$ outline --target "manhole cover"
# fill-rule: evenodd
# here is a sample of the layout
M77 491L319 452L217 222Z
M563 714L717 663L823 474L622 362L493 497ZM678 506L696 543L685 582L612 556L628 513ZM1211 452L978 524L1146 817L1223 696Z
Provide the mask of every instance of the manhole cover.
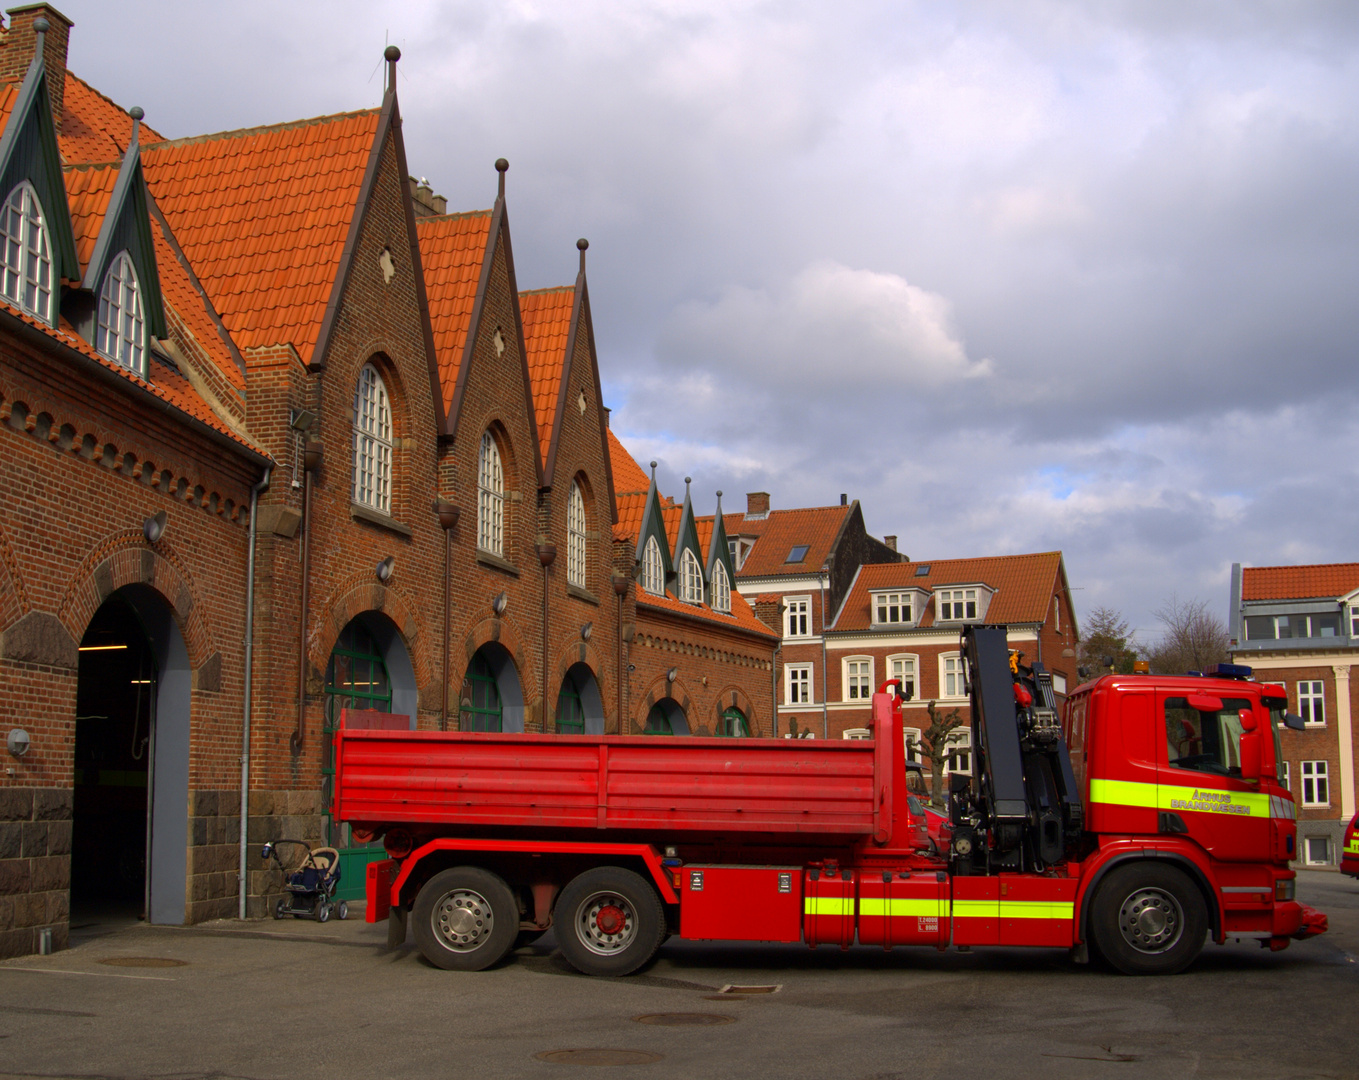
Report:
M592 1066L611 1066L648 1064L662 1060L662 1055L644 1051L601 1048L588 1048L586 1049L569 1049L539 1052L533 1056L537 1059L548 1063Z
M113 957L100 960L99 963L108 966L142 968L169 968L185 966L187 962L177 959L154 957Z
M782 984L745 985L727 984L719 989L718 994L725 996L756 995L777 993L782 989Z
M638 1023L661 1026L710 1026L728 1024L734 1022L736 1018L727 1015L695 1013L663 1013L642 1015L632 1018Z

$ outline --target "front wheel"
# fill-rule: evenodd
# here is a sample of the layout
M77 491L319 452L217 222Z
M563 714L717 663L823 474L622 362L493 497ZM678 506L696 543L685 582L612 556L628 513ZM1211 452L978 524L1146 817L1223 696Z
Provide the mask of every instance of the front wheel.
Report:
M630 974L649 960L659 947L666 931L664 909L654 888L635 872L618 867L599 867L580 874L562 891L555 908L554 924L562 954L572 966L588 975L617 976Z
M275 920L282 920L287 912L287 901L284 899L279 899L276 903L273 910L273 916Z
M1116 970L1133 975L1177 974L1193 962L1203 947L1207 929L1207 914L1202 896L1195 883L1182 871L1170 865L1141 861L1114 869L1098 889L1091 918L1091 936L1098 951Z
M478 867L457 867L437 873L420 889L411 912L416 943L425 959L443 969L471 971L482 970L500 960L512 947L519 928L518 906L508 885L499 876Z
M335 912L338 919L343 921L347 919L348 911L347 901L341 900L335 905Z

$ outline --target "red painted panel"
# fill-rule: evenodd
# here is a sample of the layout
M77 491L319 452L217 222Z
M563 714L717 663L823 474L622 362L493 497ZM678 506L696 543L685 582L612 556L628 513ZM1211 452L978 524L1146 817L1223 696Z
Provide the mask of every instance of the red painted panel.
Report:
M365 923L377 923L388 918L391 906L392 884L398 874L398 862L393 859L371 861L367 866L365 887L366 897Z
M855 884L852 870L829 871L807 870L804 879L804 935L808 945L814 947L820 944L836 944L846 948L853 944L855 933Z
M1070 947L1074 941L1074 905L1078 881L1073 878L1057 878L1003 873L999 879L1000 921L1000 943L1004 945L1020 945L1054 947Z
M958 945L999 945L999 879L984 877L954 877L952 881L953 921L953 944Z
M688 939L796 942L802 938L802 869L798 867L763 867L686 865L681 868L681 936Z
M887 948L899 945L941 945L948 941L948 881L939 882L935 872L913 874L903 877L901 873L891 873L889 881L882 881L884 872L861 872L858 887L858 937L860 944L882 945Z

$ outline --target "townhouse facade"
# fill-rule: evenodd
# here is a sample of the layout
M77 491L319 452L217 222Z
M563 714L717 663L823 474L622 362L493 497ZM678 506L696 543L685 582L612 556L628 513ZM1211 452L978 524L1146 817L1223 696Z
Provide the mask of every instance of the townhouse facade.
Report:
M1298 858L1303 865L1332 866L1339 862L1345 826L1356 812L1355 777L1359 760L1354 739L1357 693L1351 682L1351 670L1359 661L1359 563L1260 567L1237 565L1232 566L1228 619L1233 661L1251 666L1258 681L1278 684L1288 692L1289 708L1304 717L1305 731L1281 730L1283 782L1291 789L1298 807Z

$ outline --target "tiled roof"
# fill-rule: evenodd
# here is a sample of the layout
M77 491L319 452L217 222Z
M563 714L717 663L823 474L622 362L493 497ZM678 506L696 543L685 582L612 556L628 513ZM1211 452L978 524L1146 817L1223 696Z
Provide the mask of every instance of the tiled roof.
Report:
M646 491L640 493L634 492L616 496L617 515L618 519L613 528L613 532L615 540L627 540L636 541L643 521L646 505Z
M655 596L645 592L639 584L634 584L634 595L639 609L648 608L680 614L729 628L756 634L776 640L780 635L761 622L745 599L734 589L731 593L731 604L732 610L730 615L714 612L707 604L698 605L682 602L668 595Z
M610 428L607 432L609 455L615 490L619 496L639 493L644 495L649 489L649 475L624 447Z
M817 573L824 564L853 506L823 507L771 511L765 519L747 520L742 513L724 513L724 526L728 537L752 536L757 538L737 575L737 579L790 574ZM787 563L788 556L798 545L808 545L808 550L798 563Z
M864 630L870 628L870 590L916 588L928 591L951 584L983 583L995 591L984 617L988 623L1042 623L1047 617L1052 597L1060 585L1061 552L1055 551L1035 554L863 565L832 627L836 631ZM922 628L934 626L934 601L932 596L916 625ZM917 568L927 567L929 572L917 577Z
M376 134L379 113L370 110L274 126L143 146L142 159L148 185L213 304L240 350L291 343L304 363L310 364Z
M66 187L78 259L82 274L87 268L109 205L120 167L117 163L94 166L69 166L64 170Z
M19 84L11 83L0 83L0 132L6 126L18 96Z
M65 164L99 164L119 161L130 142L132 121L128 112L68 71L65 80L62 127L59 137L59 147ZM143 121L138 135L141 145L163 141L163 137Z
M541 449L541 460L546 463L552 438L558 397L566 361L569 335L575 296L574 285L519 293L519 297L529 372Z
M445 414L451 411L458 374L469 328L489 235L492 210L418 218L417 230Z
M1275 567L1244 567L1242 571L1242 600L1249 601L1337 598L1348 594L1359 588L1359 563L1342 563Z

